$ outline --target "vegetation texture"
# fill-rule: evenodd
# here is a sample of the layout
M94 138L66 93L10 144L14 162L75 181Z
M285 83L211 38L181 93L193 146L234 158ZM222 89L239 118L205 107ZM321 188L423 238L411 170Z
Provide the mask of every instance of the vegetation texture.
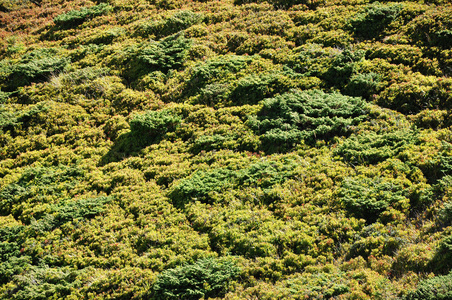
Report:
M191 0L70 0L0 0L0 299L231 299L452 299L452 6L449 0Z

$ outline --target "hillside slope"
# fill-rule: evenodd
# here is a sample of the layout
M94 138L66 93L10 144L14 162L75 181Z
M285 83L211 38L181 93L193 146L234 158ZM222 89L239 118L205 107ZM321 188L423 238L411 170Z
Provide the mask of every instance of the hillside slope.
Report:
M46 0L0 0L0 299L450 299L452 295L452 78L452 5L446 0L402 1L340 0L223 0L219 1L147 0L66 1Z

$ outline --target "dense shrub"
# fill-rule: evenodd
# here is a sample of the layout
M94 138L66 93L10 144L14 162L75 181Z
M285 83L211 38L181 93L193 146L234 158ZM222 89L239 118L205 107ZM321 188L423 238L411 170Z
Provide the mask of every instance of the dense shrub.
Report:
M197 299L213 297L223 297L228 290L230 281L237 277L241 270L230 261L221 261L211 258L207 259L201 259L196 262L162 272L158 277L153 287L153 297L156 299Z
M112 197L101 196L101 197L81 199L79 200L71 200L61 201L56 205L50 207L51 212L55 220L57 226L66 222L74 220L83 220L95 217L104 211L104 205L112 200Z
M417 132L410 130L399 130L391 132L378 134L378 133L372 131L350 136L335 150L335 153L342 156L347 161L360 164L374 164L385 160L389 158L395 157L410 145L417 143Z
M357 64L364 59L365 52L360 50L356 51L344 50L335 56L327 70L323 76L319 74L321 76L331 85L341 89L348 83L352 75L356 75L356 68Z
M119 53L119 61L114 61L113 64L119 63L125 65L125 70L124 75L128 80L133 81L143 76L152 72L159 71L166 73L171 70L175 70L181 67L184 63L191 45L191 41L185 38L183 34L177 34L168 37L157 42L153 41L135 46L126 49L124 53Z
M10 299L19 300L24 300L28 299L33 300L37 300L53 298L61 298L66 297L72 293L75 288L80 288L81 282L76 278L83 271L72 270L69 268L50 268L47 266L38 267L34 266L22 274L15 276L13 280L14 284L13 292L9 296Z
M210 83L213 84L228 78L234 78L235 74L247 68L251 63L257 59L257 57L248 56L226 55L195 65L191 71L191 76L190 80L187 84L187 92L191 94L198 92L198 89L203 87Z
M60 57L58 50L53 48L42 48L30 52L22 56L18 61L6 60L0 61L0 78L2 82L2 88L7 92L11 92L15 90L19 87L25 86L35 82L47 81L52 74L62 71L69 65L69 59L65 57Z
M451 46L451 37L452 33L450 29L452 24L450 19L451 7L446 5L433 9L427 11L411 21L406 28L408 36L412 42L422 45L429 46L435 46L443 48L447 48Z
M264 146L267 151L286 151L291 149L293 145L302 143L303 141L311 143L318 139L330 139L335 136L348 134L351 126L356 125L365 118L366 108L365 102L361 99L344 96L337 93L329 94L316 90L288 93L272 98L263 101L263 107L256 117L250 117L249 124L261 137Z
M360 256L367 259L370 257L380 257L384 255L393 256L396 252L403 244L403 239L399 237L396 230L390 226L385 226L378 222L364 227L362 231L355 237L356 239L350 247L347 257L350 258Z
M235 179L235 172L228 169L215 169L210 171L198 171L194 173L188 178L182 180L172 187L169 196L173 201L176 206L182 206L191 201L196 201L209 202L211 193L222 193L228 188L232 187L233 182Z
M254 75L254 74L242 78L238 81L236 86L233 89L228 97L233 104L256 104L265 98L269 98L277 94L281 94L286 92L292 88L295 88L296 83L290 79L290 77L280 74L276 74Z
M20 133L22 130L26 129L31 126L32 120L37 115L41 113L45 113L49 108L45 103L41 103L36 105L27 107L27 110L11 112L4 110L5 111L0 110L0 129L4 132L9 131L13 136Z
M52 202L61 197L65 197L70 190L74 188L79 178L83 175L83 171L75 167L59 166L61 167L51 167L47 168L43 167L30 168L25 171L16 182L11 183L2 189L0 193L0 215L7 215L12 214L16 217L24 218L21 220L27 220L31 217L27 214L21 215L26 211L35 209L39 209L38 204Z
M59 15L54 18L54 23L58 26L68 28L77 26L81 24L87 20L87 19L106 14L112 10L112 6L106 3L101 3L101 4L87 8L83 8L79 10L73 10L63 14Z
M273 162L269 161L263 161L252 164L248 168L241 170L237 173L238 181L239 186L258 186L264 189L268 189L274 187L275 185L284 183L285 181L293 175L293 171L297 165L296 162L289 159L281 161L283 162L277 161Z
M446 274L452 271L452 234L449 234L441 240L437 249L434 257L430 263L430 268L436 272L434 273ZM448 292L452 293L452 289Z
M355 34L368 39L373 38L377 38L385 29L397 16L397 14L402 10L402 5L398 4L382 4L378 2L374 2L368 5L364 10L356 14L350 21L350 25Z
M161 136L168 132L175 131L176 127L181 123L182 118L174 112L170 110L162 110L158 111L149 111L143 114L138 115L133 118L130 122L130 128L133 135L137 138L156 138Z
M364 218L369 223L373 223L379 218L380 214L390 207L408 208L409 204L409 200L406 198L407 194L403 186L399 183L377 178L373 180L365 178L357 179L345 179L339 191L339 196L346 209L357 218Z
M210 202L215 194L221 194L226 190L235 187L259 187L265 190L271 188L277 184L281 184L292 176L292 172L296 166L295 162L285 159L284 163L267 161L259 162L252 164L247 167L237 170L233 170L226 168L216 169L209 171L197 171L189 177L182 180L172 187L170 191L169 196L175 204L179 205L195 201Z
M25 239L25 226L13 226L7 227L0 228L0 284L4 284L8 282L13 276L22 273L29 265L32 259L28 256L22 255L21 251L22 245Z
M442 222L446 225L452 225L452 201L451 201L444 203L444 208L441 209L439 213L440 218ZM449 175L448 181L449 179L449 183L452 183L452 179Z
M381 94L376 97L376 101L379 105L399 111L406 114L411 114L420 112L421 110L430 109L449 109L452 105L452 98L449 92L452 87L452 80L442 78L438 80L435 76L425 76L419 73L414 73L404 81L391 84L391 85L381 92Z
M381 75L371 72L369 73L352 75L344 90L347 95L354 96L359 96L369 100L371 99L371 97L381 90Z
M452 131L450 118L452 103L451 7L448 0L401 1L347 0L237 0L233 1L131 0L59 1L0 0L0 259L0 299L181 299L185 298L270 299L392 299L425 292L438 295L442 287L417 285L424 278L451 272Z
M271 4L277 9L288 9L293 6L300 5L305 5L309 7L310 9L314 9L324 3L324 1L320 0L289 0L291 1L275 0L235 0L233 4L239 5L251 3L255 2L256 3L267 2Z
M416 290L409 293L407 295L405 298L407 300L447 300L452 298L452 273L442 276L437 276L421 281L418 285Z
M159 38L162 37L177 33L201 22L202 20L202 14L193 12L188 10L182 10L175 13L170 17L164 20L160 21L155 21L138 25L136 30L136 34L146 37L147 36L154 36Z

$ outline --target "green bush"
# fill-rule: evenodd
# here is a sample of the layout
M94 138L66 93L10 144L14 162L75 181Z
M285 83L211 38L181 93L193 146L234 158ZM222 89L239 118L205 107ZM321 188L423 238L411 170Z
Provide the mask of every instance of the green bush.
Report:
M31 226L36 232L41 234L59 227L67 222L78 221L83 221L95 217L103 212L105 204L111 201L111 197L102 196L100 197L75 200L70 199L61 201L56 204L51 205L47 208L48 213L42 214L34 214L34 217L31 221Z
M133 81L147 74L157 71L165 73L169 72L171 70L177 70L183 65L188 54L188 51L191 46L191 40L185 38L183 34L175 34L159 41L160 42L153 41L130 47L123 52L120 53L119 60L112 61L112 65L121 64L125 66L124 75L129 81Z
M452 225L452 201L449 201L445 203L443 208L440 210L439 215L442 222L447 226ZM449 175L449 184L451 184L452 183L452 179Z
M169 196L176 205L180 206L188 202L196 201L207 202L211 202L212 194L220 194L230 188L237 187L259 187L263 189L269 189L277 184L281 184L293 175L292 173L296 166L295 162L288 159L282 162L276 161L264 161L255 163L245 168L237 170L233 170L226 168L214 169L210 171L197 171L189 177L182 180L170 189Z
M434 76L425 76L419 73L413 73L402 82L397 82L392 84L380 93L376 99L376 103L381 106L390 108L401 112L405 114L414 114L426 109L450 109L452 106L452 97L450 91L452 87L452 80L448 78L438 78Z
M399 130L391 132L379 134L375 132L364 132L358 135L353 135L346 139L343 143L339 145L335 151L335 154L342 156L345 160L355 164L376 164L389 158L396 157L406 149L410 145L416 144L418 141L418 134L416 131L408 130Z
M239 79L236 85L232 90L228 98L234 105L255 104L262 100L273 96L276 94L282 94L296 87L296 83L290 80L289 76L285 76L282 74L275 73L271 74L258 75L252 74Z
M450 48L451 44L452 31L450 30L452 23L450 17L451 11L451 7L447 5L443 5L427 11L410 22L406 28L407 34L411 41L414 43L430 47L434 46L447 49Z
M239 5L247 4L252 3L260 3L267 2L271 4L277 9L288 9L292 7L292 6L301 5L305 5L311 9L314 9L324 3L324 0L288 0L290 1L284 0L234 0L234 4Z
M68 192L75 187L77 182L84 173L76 167L58 166L60 167L39 167L27 169L16 182L11 183L1 190L0 195L0 215L6 215L13 214L16 218L20 218L25 221L29 220L31 216L23 212L32 209L34 205L55 201L55 198L66 196Z
M419 283L416 290L409 293L405 296L405 300L448 300L452 299L452 273L442 276L435 276L435 277L423 280Z
M131 132L136 138L153 139L160 137L166 133L175 131L177 127L181 122L183 118L170 110L161 110L159 111L149 111L143 114L138 115L133 118L130 122L130 126Z
M69 65L69 59L65 57L60 57L58 49L50 48L42 48L30 52L22 56L19 61L5 60L0 61L0 78L2 89L6 92L13 92L19 87L25 86L35 82L47 81L51 75L62 71Z
M207 259L200 259L194 263L167 270L159 274L153 288L153 297L156 299L191 299L196 300L201 298L206 299L212 297L223 297L228 290L230 281L237 277L240 273L240 269L234 265L232 261L222 261L212 258Z
M16 300L36 300L64 298L72 293L76 289L80 288L81 283L77 278L78 275L84 271L71 270L69 267L50 268L47 266L34 266L26 272L13 278L14 286L8 298Z
M101 3L101 4L87 8L83 8L79 10L73 10L63 14L59 15L54 18L54 23L58 26L68 28L75 27L81 24L87 20L91 18L109 13L113 8L109 4L105 3Z
M430 263L430 267L435 273L446 274L452 271L452 234L449 234L441 240L437 249L434 257ZM452 290L448 292L452 293Z
M220 56L214 59L196 65L191 71L191 75L190 79L187 83L186 92L191 95L199 92L198 89L207 88L207 84L219 84L219 81L223 81L228 78L235 78L235 74L247 68L251 63L257 59L257 57L249 56L226 55L224 56ZM221 86L208 88L214 90L218 90ZM221 94L226 88L220 88Z
M6 227L0 228L0 284L4 284L8 282L13 276L22 273L29 265L32 259L28 256L23 256L21 252L22 246L24 241L26 226L13 226L11 227Z
M238 181L238 186L250 186L254 187L258 186L264 189L271 189L275 185L284 183L285 181L293 175L293 171L297 165L296 162L289 159L285 159L281 161L260 161L249 166L248 168L241 170L237 173Z
M360 12L355 15L350 21L350 25L355 34L361 37L369 39L373 38L377 38L393 20L397 17L398 13L402 10L403 6L400 4L382 4L377 1L370 4L364 9Z
M345 135L350 131L350 127L357 124L366 118L366 105L363 99L344 96L338 93L328 94L318 90L312 90L308 91L287 93L273 98L267 99L263 101L263 107L256 117L250 117L248 123L261 137L262 142L266 151L274 152L290 150L295 145L304 142L312 143L319 139L323 139L327 140L339 135Z
M81 199L76 201L72 200L60 201L56 206L49 208L53 213L55 217L55 221L59 224L63 224L66 222L74 220L82 220L92 218L98 215L104 211L104 205L112 201L112 197L101 196L101 197Z
M355 81L356 79L356 69L357 63L364 60L365 52L361 50L356 51L344 50L335 56L327 70L324 74L318 74L330 85L336 87L343 90L345 85L349 82L352 76L355 75Z
M29 127L32 120L37 114L48 111L48 107L45 104L41 103L39 104L27 107L28 109L22 111L18 111L12 112L4 110L0 110L0 130L4 132L9 131L13 136L18 135L20 131Z
M173 204L180 207L184 205L188 202L195 201L209 202L210 198L209 193L222 193L228 188L232 187L233 183L235 180L236 175L234 171L225 168L223 169L216 169L209 171L197 171L188 178L182 180L176 185L172 187L169 193L169 197L173 200Z
M378 93L381 89L381 75L371 72L370 73L360 74L355 74L350 77L350 80L345 87L344 91L347 95L354 96L359 96L364 98L370 100L374 94Z
M385 255L394 256L396 252L403 244L403 239L397 236L397 230L395 230L389 226L385 226L380 223L374 223L363 228L359 235L355 237L356 239L350 247L346 257L351 258L360 256L367 259L371 256L381 256Z
M404 188L398 184L390 181L385 181L379 178L373 180L366 178L356 179L350 178L345 180L344 180L339 191L340 200L344 205L347 210L351 214L358 218L363 218L369 223L375 222L379 217L381 213L391 206L404 206L408 205L409 201L406 197L406 192Z
M173 34L177 33L201 22L202 20L202 14L193 12L188 10L182 10L175 13L170 17L164 20L160 21L155 21L150 23L142 24L138 25L136 29L136 34L144 37L152 35L159 38Z

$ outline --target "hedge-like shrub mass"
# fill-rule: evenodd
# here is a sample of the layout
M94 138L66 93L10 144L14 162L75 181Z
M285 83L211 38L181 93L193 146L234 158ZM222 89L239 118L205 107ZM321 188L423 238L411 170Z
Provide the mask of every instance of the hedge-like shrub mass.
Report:
M295 144L299 144L303 142L312 143L318 139L330 139L335 136L346 135L349 131L350 127L356 125L366 117L365 105L364 101L358 98L347 97L339 94L328 94L321 91L312 91L288 93L263 101L263 107L256 117L250 118L249 125L257 131L261 136L262 142L268 151L286 151L291 149Z
M413 300L419 300L436 299L441 300L450 299L452 296L452 273L448 275L439 276L421 281L418 286L416 291L412 292L407 295L406 299Z
M380 214L390 206L395 207L406 207L409 201L406 197L407 192L399 184L389 181L385 181L381 179L376 179L371 181L366 178L364 181L355 180L345 180L342 185L339 193L343 203L349 212L357 217L366 219L369 223L373 223L379 218Z
M154 292L154 297L161 299L197 299L209 297L223 297L228 290L228 283L238 275L240 271L231 261L219 262L214 259L203 259L187 265L173 269L166 270L159 275L153 288Z
M338 0L236 0L232 1L132 0L93 1L10 0L0 2L0 299L300 299L449 299L450 293L452 210L452 93L451 6L448 0L399 1Z
M403 6L399 4L380 4L378 1L366 6L364 10L358 13L350 20L350 24L355 34L362 37L367 38L378 36L382 33L385 29L397 16L400 12Z
M73 10L63 14L57 16L53 19L54 23L58 26L65 27L72 27L77 26L81 24L88 19L105 14L112 11L112 7L106 3L101 3L101 4L87 8L83 8L79 10Z
M2 82L2 88L6 91L12 92L18 88L36 82L44 81L53 74L63 71L69 63L69 59L66 57L59 57L57 49L51 48L48 49L42 48L30 52L24 55L20 58L19 63L13 63L13 61L3 60L0 63L0 74Z
M149 111L144 114L138 115L130 121L130 128L132 132L136 137L145 138L147 137L152 138L158 137L168 132L174 131L181 121L181 117L169 110L163 110L161 111Z
M357 135L353 135L338 147L335 152L343 157L344 159L353 163L368 164L374 164L385 160L389 158L397 157L401 153L411 144L417 143L417 138L416 131L406 130L397 131L379 134L375 132L368 132Z

